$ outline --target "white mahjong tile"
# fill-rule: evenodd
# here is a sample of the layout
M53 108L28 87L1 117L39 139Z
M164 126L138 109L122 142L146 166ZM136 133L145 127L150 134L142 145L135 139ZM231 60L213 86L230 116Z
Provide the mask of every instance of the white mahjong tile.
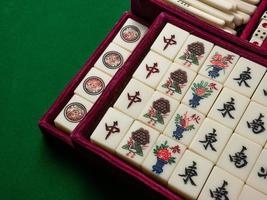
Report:
M125 114L113 108L109 108L109 109L101 120L96 128L90 137L92 143L95 143L108 150L109 151L114 152L119 143L126 133L133 122L133 119Z
M230 137L232 133L232 130L228 128L213 120L206 118L201 126L197 132L189 148L193 151L199 154L209 160L215 163L218 159L222 152Z
M196 73L184 67L179 65L180 64L173 63L161 81L157 88L157 90L170 96L174 98L179 101L181 100L187 91L194 79L195 79Z
M257 158L260 153L261 149L261 146L235 133L234 133L230 139L224 150L217 163L218 166L227 171L233 175L245 181L249 174L252 168L255 163Z
M208 177L213 166L213 163L194 153L188 150L187 150L182 157L170 178L168 182L168 187L172 188L171 189L179 194L191 199L197 199L198 196Z
M256 89L264 74L266 70L263 66L244 58L240 58L230 75L225 83L225 86L230 88L250 98Z
M154 51L159 53L160 54L173 61L178 52L179 51L189 35L189 33L169 23L167 23L155 41L151 48Z
M198 198L198 200L237 200L238 197L242 189L244 183L239 179L225 171L216 166L215 166L212 171L207 181Z
M200 75L199 74L193 82L190 88L187 92L182 101L185 104L190 106L190 107L195 109L203 113L203 114L207 114L209 111L220 92L222 88L222 85L214 81Z
M242 190L239 196L238 200L253 200L251 199L260 200L267 200L267 196L251 187L247 185L245 185Z
M171 64L171 62L165 58L156 53L155 53L152 51L150 51L146 56L133 75L134 78L148 85L153 88L156 88L162 78L165 74Z
M105 89L111 79L112 78L108 75L95 68L92 68L78 86L75 90L74 93L92 102L93 103L96 101Z
M252 100L265 106L267 106L267 73L266 73L256 90L252 98Z
M133 51L138 44L141 40L147 31L147 27L136 21L130 18L128 18L114 39L113 42L128 50L129 51Z
M262 146L264 146L267 140L267 107L265 107L261 105L251 101L248 107L240 121L235 131L236 132L241 135L261 145Z
M267 158L267 149L263 149L263 150L258 158L258 159L251 172L246 182L248 185L267 195Z
M54 122L56 127L66 132L67 133L71 133L76 127L79 123L85 116L89 110L90 110L93 105L92 103L81 97L77 95L74 95L65 106L59 114L55 119Z
M248 41L251 43L256 46L261 47L264 41L258 38L254 37L253 37Z
M207 41L193 35L190 35L179 52L175 59L175 62L185 66L191 69L191 70L198 71L208 56L212 49L214 45L213 43Z
M206 60L199 72L201 74L205 76L213 79L218 82L223 83L229 75L230 74L239 58L240 57L236 54L232 52L222 48L218 46L215 46Z
M180 144L177 142L164 135L160 135L157 141L144 161L141 166L144 171L145 172L149 175L156 179L165 184L167 184L169 178L177 164L181 158L186 148L184 145Z
M179 104L179 102L161 93L156 91L150 99L140 114L138 119L143 122L152 127L160 131L163 131L172 117L175 111Z
M199 112L183 104L180 104L178 108L175 112L172 118L164 131L164 134L170 137L187 146L191 143L191 142L202 122L205 118L205 116Z
M130 52L129 52L123 48L113 43L110 43L109 45L98 59L95 64L94 67L95 67L110 75L111 76L115 75L115 74L123 65L130 55Z
M123 159L129 162L137 167L140 167L143 161L156 141L160 133L154 129L138 121L134 121L130 128L118 146L115 153Z
M146 85L137 80L133 79L128 83L128 84L116 102L114 106L114 107L130 116L134 118L137 118L149 99L150 99L154 92L154 90Z
M208 117L209 117L217 121L230 128L234 129L238 123L243 114L246 109L247 105L248 105L250 100L246 97L230 89L226 88L224 88L219 96L215 102L208 115Z

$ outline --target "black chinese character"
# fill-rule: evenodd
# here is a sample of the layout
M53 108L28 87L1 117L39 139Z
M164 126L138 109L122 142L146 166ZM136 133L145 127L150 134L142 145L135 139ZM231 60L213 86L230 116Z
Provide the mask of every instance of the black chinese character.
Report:
M245 155L244 151L248 149L244 146L242 146L242 150L239 152L235 153L235 155L231 156L233 155L229 155L230 161L233 162L234 162L234 163L237 168L241 168L245 167L248 163L246 159L247 159L247 155Z
M247 124L248 128L252 129L252 132L256 134L257 134L261 133L265 131L264 122L263 120L262 122L262 118L264 118L264 115L260 113L259 117L257 118L259 119L255 119L251 122L248 122L247 120Z
M140 97L138 96L140 96L140 92L138 91L134 93L136 94L134 95L130 95L128 92L127 94L129 102L130 101L127 107L127 109L130 108L133 103L141 102L142 101Z
M241 86L242 84L243 83L244 83L246 87L250 87L250 86L247 82L247 80L253 79L252 78L250 74L251 74L251 68L247 67L247 71L243 71L240 75L239 78L234 78L234 80L238 81L238 85Z
M198 176L198 174L196 170L197 170L196 163L197 162L193 161L193 165L186 168L185 169L185 174L178 174L179 176L184 177L186 178L183 178L184 183L187 184L189 180L191 184L191 185L196 186L196 185L192 178L195 176Z
M229 200L228 196L228 192L225 187L228 185L228 182L224 180L223 185L220 187L216 188L216 190L212 191L211 189L210 191L210 195L213 199L218 200Z
M150 74L158 73L161 71L157 68L158 66L157 62L156 64L155 62L152 67L150 67L147 65L146 64L146 69L148 72L147 77L146 75L146 79L150 77L152 75Z
M203 141L201 141L199 140L200 143L203 143L204 148L207 150L209 146L213 151L217 152L216 151L216 150L212 144L216 142L217 142L217 138L216 129L213 128L213 132L211 133L206 134L205 136L205 140Z
M164 43L166 43L166 44L163 50L166 50L167 49L169 45L175 45L178 43L173 39L175 39L175 35L171 35L171 37L172 38L168 39L164 36L163 40L164 38Z
M235 99L231 97L231 101L229 102L224 103L223 105L223 109L216 109L221 112L223 117L225 118L227 114L228 114L231 119L235 119L234 118L230 112L233 111L235 111Z
M260 170L260 172L258 172L258 176L261 178L267 179L267 167L266 169L263 167L261 167Z
M107 132L108 130L107 136L106 134L105 140L107 140L111 134L118 133L120 132L120 129L116 126L118 126L118 121L114 121L112 126L108 126L106 122L105 124L105 128Z

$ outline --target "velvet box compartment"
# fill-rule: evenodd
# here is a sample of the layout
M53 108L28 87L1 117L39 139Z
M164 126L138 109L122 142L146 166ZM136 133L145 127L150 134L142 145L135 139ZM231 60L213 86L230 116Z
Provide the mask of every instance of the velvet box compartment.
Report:
M166 12L175 15L175 16L184 20L193 25L202 29L206 32L208 32L224 40L230 41L230 42L254 52L260 55L267 57L267 41L266 39L261 48L249 42L250 38L257 27L260 21L261 16L267 9L267 0L262 0L258 6L256 11L242 31L241 35L238 36L232 35L203 21L192 15L187 13L181 9L162 0L131 0L132 4L131 10L135 15L139 16L148 21L152 21L162 12Z
M201 29L191 25L180 19L178 19L166 13L161 13L156 19L148 31L147 35L137 48L142 49L136 56L132 56L129 60L130 66L125 67L120 76L126 76L125 81L130 79L133 73L137 67L141 62L149 50L151 46L163 28L167 24L165 23L170 23L176 26L189 32L194 35L207 40L217 45L233 52L241 56L250 60L258 63L266 67L266 59L252 52L242 48L234 43L231 43L214 36L208 33ZM178 200L182 198L171 191L165 187L158 183L127 163L123 161L118 157L110 153L98 146L90 142L90 136L99 122L95 120L99 115L104 115L104 110L99 106L95 106L92 111L89 117L87 117L84 123L79 124L75 132L72 136L75 146L80 150L86 154L88 151L93 152L109 162L115 167L119 168L128 173L163 195L170 199L174 199ZM117 86L120 87L113 95L114 99L118 98L120 94L122 88L121 83ZM105 102L105 99L103 97L102 102ZM123 83L124 86L127 83ZM109 101L107 97L106 101Z
M55 126L54 121L64 107L71 98L73 96L75 88L77 87L89 71L93 68L95 64L102 54L113 40L128 19L130 18L142 24L147 25L144 21L139 18L128 12L122 15L122 16L114 27L95 51L90 57L78 73L74 77L66 87L50 108L39 121L39 126L42 132L46 135L52 136L62 141L66 144L73 146L73 144L70 135L63 131L59 129ZM102 117L108 107L114 102L116 95L113 95L121 91L120 90L127 82L127 71L132 71L127 69L132 67L131 60L135 60L141 52L137 51L141 48L136 48L137 50L132 52L130 56L123 65L118 71L112 78L112 79L106 87L105 90L95 103L91 110L89 111L80 123L86 123L89 116L90 118L91 112L94 116L94 120L97 121ZM98 114L95 113L96 109ZM130 59L132 56L134 59ZM71 133L75 133L75 129L74 131Z

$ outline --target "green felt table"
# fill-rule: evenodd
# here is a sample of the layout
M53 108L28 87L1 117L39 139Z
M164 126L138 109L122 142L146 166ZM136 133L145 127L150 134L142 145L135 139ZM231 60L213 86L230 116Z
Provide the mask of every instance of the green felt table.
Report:
M123 12L130 9L130 0L124 0L109 1L105 0L67 0L63 1L47 0L26 0L22 1L14 0L0 0L0 89L1 93L0 100L2 107L0 118L0 191L1 199L15 200L19 199L35 200L46 199L66 200L77 199L136 199L140 198L156 199L160 198L158 194L148 189L134 179L126 176L122 171L111 169L102 159L95 163L95 159L86 159L73 150L50 139L43 137L37 125L38 121L51 105L66 85L81 67L87 59L112 28ZM125 191L128 195L119 194Z

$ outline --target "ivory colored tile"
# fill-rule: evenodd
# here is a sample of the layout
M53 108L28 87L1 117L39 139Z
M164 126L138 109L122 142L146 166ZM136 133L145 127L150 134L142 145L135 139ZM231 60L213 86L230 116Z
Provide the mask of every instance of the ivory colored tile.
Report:
M71 133L76 127L79 123L85 116L89 110L90 110L93 105L92 103L81 97L77 95L74 95L69 101L63 109L55 119L54 122L56 127L66 132L67 133Z
M134 79L132 79L128 84L116 102L114 106L114 107L130 116L134 118L137 118L149 99L150 99L154 92L155 91L151 88L145 85L139 81Z
M232 90L227 88L224 88L214 104L211 110L207 116L217 121L230 128L235 129L246 108L250 101L247 97L243 96Z
M199 129L190 146L190 150L191 150L197 153L207 159L215 163L218 159L232 134L232 130L228 128L213 120L206 118L203 123Z
M123 66L125 62L128 58L130 56L130 52L129 52L121 47L113 43L110 43L103 53L96 62L94 66L95 67L111 76L115 75L116 72Z
M159 132L154 129L149 127L142 123L138 121L134 121L134 122L118 146L115 153L123 159L129 162L139 168L141 164L146 157L152 147L156 141L159 135Z
M220 92L222 88L222 85L216 82L204 77L200 75L198 75L191 86L191 87L187 92L184 97L182 101L185 104L190 106L190 107L195 109L203 113L203 114L207 114L209 111Z
M165 74L171 64L171 62L165 58L154 52L150 51L146 56L135 72L133 76L136 79L153 88L156 88L159 83L161 79Z
M234 67L239 58L240 57L236 54L232 52L222 48L218 46L215 46L206 60L199 72L201 74L205 76L213 79L221 83L224 83L227 78Z
M173 61L178 52L179 51L189 35L189 33L169 23L167 23L155 41L151 48L154 51Z
M138 119L143 122L152 127L160 131L163 131L172 117L176 109L179 104L177 101L163 94L156 91L150 99L142 111Z
M175 169L168 182L168 187L169 187L173 190L179 194L191 199L197 199L197 198L209 175L213 165L212 162L211 162L196 154L188 150L187 150Z
M204 115L197 111L183 104L180 104L178 108L175 112L172 118L164 131L164 134L170 137L187 146L190 144L197 131L205 117Z
M240 58L230 75L225 83L225 86L230 88L250 98L256 89L264 74L266 70L263 66L244 58Z
M261 105L251 101L248 107L240 121L235 131L239 134L251 140L256 143L261 144L259 145L264 146L267 140L267 107L265 107Z
M264 149L261 153L249 176L246 183L250 186L267 195L267 189L266 191L267 185L267 149Z
M194 79L195 79L196 73L178 64L173 63L161 81L157 88L157 90L170 96L174 98L179 101L181 100L187 91Z
M243 188L239 197L238 200L253 200L251 199L260 200L267 200L267 196L260 192L247 185L246 184Z
M173 140L166 136L162 135L160 135L157 141L151 150L147 157L142 164L142 168L144 171L146 173L162 183L167 184L169 178L177 164L181 158L186 148L185 146Z
M257 88L252 98L252 100L265 106L267 106L267 83L266 85L267 81L267 72Z
M113 108L109 108L109 109L104 116L90 137L92 143L94 143L108 150L108 151L115 152L116 147L118 146L121 140L124 136L133 122L132 118Z
M258 155L259 155L261 150L261 146L239 135L234 133L230 139L224 150L217 163L218 166L227 171L233 175L245 181L257 159Z
M175 62L185 66L191 69L191 70L198 71L208 56L214 46L213 43L207 41L193 35L190 35L179 52L175 59Z
M147 31L147 27L136 21L130 18L129 17L122 27L119 32L114 39L113 42L128 50L129 51L133 51L138 44L141 40Z
M216 166L215 166L210 175L198 199L199 200L237 200L240 193L242 189L244 183L239 179L235 177L223 170Z
M95 68L92 68L78 86L75 90L74 93L94 103L99 97L105 89L111 79L111 77L106 74Z

